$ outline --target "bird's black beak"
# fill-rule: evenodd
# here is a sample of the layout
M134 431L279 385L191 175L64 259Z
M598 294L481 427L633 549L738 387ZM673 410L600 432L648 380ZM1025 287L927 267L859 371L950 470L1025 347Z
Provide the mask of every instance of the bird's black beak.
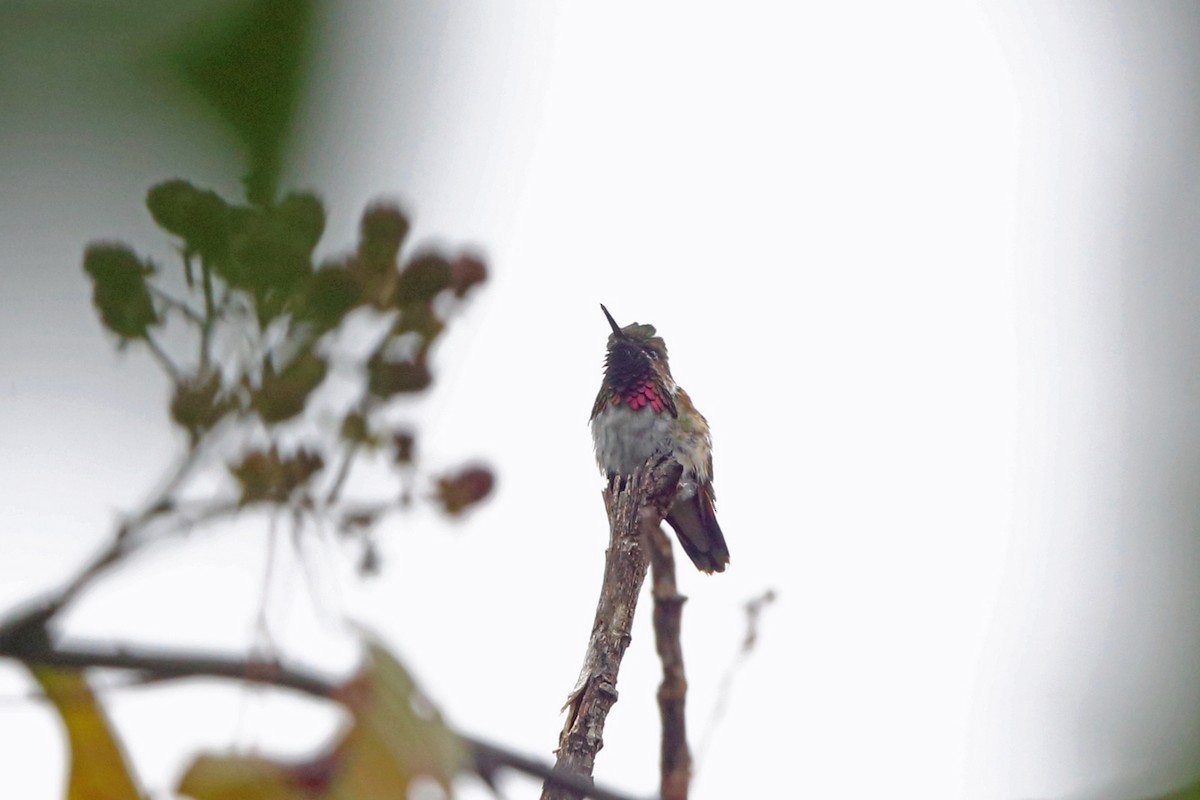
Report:
M619 336L622 336L622 331L605 306L601 302L600 306L615 334Z

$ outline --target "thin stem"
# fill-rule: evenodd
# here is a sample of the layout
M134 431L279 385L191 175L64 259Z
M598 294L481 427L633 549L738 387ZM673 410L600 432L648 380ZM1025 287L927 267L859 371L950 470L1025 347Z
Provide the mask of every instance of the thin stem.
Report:
M201 447L192 446L186 453L155 497L140 512L120 526L110 541L77 572L74 577L56 591L4 617L4 622L0 624L0 646L9 641L23 640L30 636L44 636L46 623L70 603L97 577L138 547L139 535L150 522L159 515L175 507L173 496L198 462ZM191 527L227 510L227 505L207 508L198 518L184 521L180 527Z
M194 278L192 254L190 250L185 248L181 253L184 269L185 281L189 290L194 287Z
M216 315L212 277L209 265L203 259L201 265L203 290L205 302L205 315L207 320L212 320Z
M261 647L264 652L273 652L275 646L270 631L268 616L268 608L270 604L271 591L275 583L274 577L278 569L278 541L279 537L278 518L276 513L271 513L269 521L267 539L265 565L258 610L255 622L255 633L256 647Z
M167 310L179 312L188 322L198 326L203 323L203 318L200 313L190 306L184 301L176 297L159 287L148 283L148 289L155 299Z
M121 540L134 538L148 522L157 516L171 510L178 510L178 504L175 499L176 494L198 464L205 448L203 446L205 440L201 439L185 452L152 499L135 515L121 526L116 537Z
M355 458L358 454L361 442L351 441L345 449L342 460L333 482L326 496L325 501L326 506L331 506L339 499L341 491L347 479ZM364 421L368 419L370 414L372 405L370 395L365 395L355 409Z
M205 313L201 326L201 336L199 344L199 357L201 372L207 371L211 356L211 342L213 329L219 316L217 306L214 300L214 291L210 267L206 262L201 260L202 282L205 304ZM220 306L224 308L229 296L229 291L227 287Z
M693 769L693 777L704 760L716 730L724 715L729 702L735 677L754 650L758 637L759 622L765 608L775 601L777 595L773 589L768 589L760 595L747 602L744 607L746 614L746 628L741 646L724 673L718 687L717 696L697 748Z
M654 627L656 648L662 664L663 676L657 694L662 724L660 755L660 792L665 800L687 800L691 775L691 759L687 741L685 706L688 685L685 676L681 637L682 606L687 599L678 592L675 574L675 564L670 540L660 527L655 527L647 536L651 567Z
M185 302L175 297L158 287L150 284L149 289L153 296L166 307L180 312L184 317L197 326L203 326L204 322L203 317Z
M156 360L167 374L172 383L178 384L181 380L181 373L179 369L169 356L147 331L144 340L149 350Z
M330 506L337 502L359 449L359 442L351 442L344 450L344 454L333 482L325 498L325 505Z

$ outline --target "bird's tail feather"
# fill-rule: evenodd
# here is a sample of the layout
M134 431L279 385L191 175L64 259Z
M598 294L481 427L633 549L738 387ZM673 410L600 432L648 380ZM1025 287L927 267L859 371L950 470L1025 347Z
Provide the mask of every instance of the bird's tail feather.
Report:
M673 505L666 519L676 533L682 547L697 568L707 573L723 572L730 560L729 552L722 532L716 518L711 492L707 487L699 487L690 497L678 499Z

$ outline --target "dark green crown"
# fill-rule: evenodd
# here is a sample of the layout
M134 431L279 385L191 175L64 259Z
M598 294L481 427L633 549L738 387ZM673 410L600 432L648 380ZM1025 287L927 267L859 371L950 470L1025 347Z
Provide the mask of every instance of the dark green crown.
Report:
M631 338L643 341L648 341L656 337L656 330L654 326L649 324L640 324L635 322L621 329L623 334Z
M664 340L658 336L654 325L633 323L621 329L602 303L601 308L609 322L613 332L609 341L609 347L613 348L614 342L624 340L651 350L661 358L665 360L667 353Z

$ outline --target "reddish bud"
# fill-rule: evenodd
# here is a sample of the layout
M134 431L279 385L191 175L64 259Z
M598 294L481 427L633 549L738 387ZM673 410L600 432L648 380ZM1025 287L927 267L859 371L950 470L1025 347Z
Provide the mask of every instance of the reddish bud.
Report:
M487 280L487 270L485 265L480 259L470 256L461 256L450 264L450 286L458 297L463 297L470 288Z
M494 474L486 467L475 466L465 468L459 472L439 479L437 483L437 497L447 514L458 515L471 506L481 501L491 493L494 485Z

